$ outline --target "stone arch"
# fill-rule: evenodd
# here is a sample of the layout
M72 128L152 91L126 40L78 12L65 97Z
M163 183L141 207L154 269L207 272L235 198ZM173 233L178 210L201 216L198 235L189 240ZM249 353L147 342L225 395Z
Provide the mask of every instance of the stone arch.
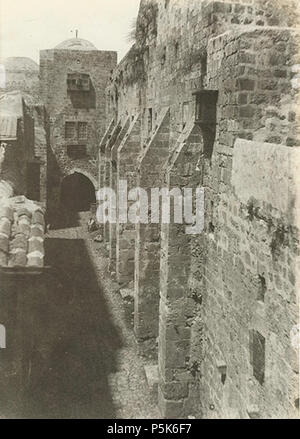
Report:
M73 173L77 173L81 174L87 178L91 181L96 191L99 189L99 184L96 177L94 176L89 172L80 168L72 168L72 170L66 175L72 175Z
M64 177L61 183L60 192L60 200L61 206L70 211L76 212L82 211L86 211L90 210L92 204L96 204L96 188L94 183L90 177L85 175L83 172L74 171Z

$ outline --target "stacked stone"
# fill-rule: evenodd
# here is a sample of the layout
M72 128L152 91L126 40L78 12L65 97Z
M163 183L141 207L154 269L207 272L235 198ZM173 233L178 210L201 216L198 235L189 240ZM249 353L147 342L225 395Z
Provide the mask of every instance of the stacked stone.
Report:
M114 190L116 194L117 188L117 161L118 149L126 135L130 125L130 119L128 116L111 150L110 165L110 188ZM110 264L110 268L112 272L116 272L116 223L109 223L109 246Z
M135 275L135 306L134 327L137 338L144 344L143 350L148 356L154 349L156 357L157 353L155 343L158 333L159 299L160 265L159 261L160 241L160 223L151 223L151 210L149 206L149 224L137 224L136 228ZM163 179L162 169L168 157L170 142L170 110L167 108L162 110L157 128L154 131L146 147L140 156L138 165L140 170L138 176L138 186L148 190L148 200L151 200L151 188L162 187Z
M118 149L117 158L117 186L118 188L121 180L126 180L128 187L128 191L137 186L137 176L138 170L136 165L141 149L141 117L139 113L133 118L126 134ZM135 225L130 223L125 224L119 223L119 210L118 208L119 194L117 196L117 212L116 235L116 258L117 278L120 284L133 281L134 277L135 234Z
M107 141L104 148L104 156L103 154L104 164L103 187L109 187L110 183L110 170L111 150L119 135L122 127L121 126L120 122L118 122L112 129L111 133L108 137ZM109 224L105 222L103 229L103 234L105 241L109 242L110 238L110 231Z
M194 317L201 314L200 294L196 296L199 285L195 285L195 279L191 280L193 267L192 261L193 255L191 243L196 239L193 235L186 234L185 224L171 224L162 224L160 262L161 277L160 284L159 349L158 355L159 369L159 407L166 417L179 417L184 415L188 410L187 406L190 386L195 380L196 374L192 373L195 360L191 355L191 337L194 330ZM166 181L169 191L179 187L182 191L186 188L196 189L202 179L201 171L198 167L199 153L203 151L202 135L199 126L192 124L181 138L180 144L174 151L165 170Z

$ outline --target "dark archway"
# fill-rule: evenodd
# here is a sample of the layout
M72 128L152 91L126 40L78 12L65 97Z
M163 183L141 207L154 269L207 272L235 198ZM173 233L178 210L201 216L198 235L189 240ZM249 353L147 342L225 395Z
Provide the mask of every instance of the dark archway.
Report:
M63 179L61 186L61 190L60 199L61 203L67 210L75 212L86 211L90 210L92 204L96 203L95 187L89 178L82 174L78 172L74 172Z

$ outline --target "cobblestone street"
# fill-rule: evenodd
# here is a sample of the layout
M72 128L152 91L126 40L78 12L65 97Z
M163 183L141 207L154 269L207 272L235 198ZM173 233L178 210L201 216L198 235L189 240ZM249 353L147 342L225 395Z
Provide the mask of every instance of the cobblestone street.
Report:
M38 351L32 362L32 367L25 412L25 416L37 417L94 418L145 418L158 417L158 411L152 400L146 381L143 368L144 362L138 355L133 333L126 322L122 300L117 287L109 278L106 258L100 255L105 253L104 244L95 244L86 231L86 215L81 213L78 226L49 231L47 239L48 259L47 263L53 267L50 281L53 285L52 292L55 296L48 299L43 315L43 329L40 333L40 341Z

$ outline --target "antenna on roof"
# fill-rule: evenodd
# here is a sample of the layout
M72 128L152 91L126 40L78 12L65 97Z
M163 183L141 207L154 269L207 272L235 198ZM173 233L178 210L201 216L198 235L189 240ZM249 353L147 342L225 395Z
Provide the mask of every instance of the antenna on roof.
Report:
M78 30L77 28L75 32L76 34L76 38L78 38Z

